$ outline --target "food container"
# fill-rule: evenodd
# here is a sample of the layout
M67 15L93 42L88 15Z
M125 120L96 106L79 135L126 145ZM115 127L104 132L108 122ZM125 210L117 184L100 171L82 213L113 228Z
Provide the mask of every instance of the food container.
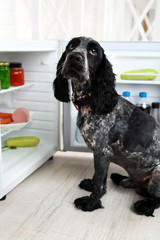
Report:
M22 67L22 63L16 62L11 62L10 65L10 82L11 86L19 86L24 85L24 71Z
M10 86L10 75L9 62L0 62L0 77L1 85L1 89L8 89Z

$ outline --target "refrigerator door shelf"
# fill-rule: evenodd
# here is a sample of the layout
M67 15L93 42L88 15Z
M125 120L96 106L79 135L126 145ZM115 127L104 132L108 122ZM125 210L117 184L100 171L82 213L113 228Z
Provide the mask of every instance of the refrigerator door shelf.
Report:
M0 94L4 94L16 91L17 90L29 87L34 85L36 83L27 83L24 85L15 87L11 87L7 89L2 89L0 90Z

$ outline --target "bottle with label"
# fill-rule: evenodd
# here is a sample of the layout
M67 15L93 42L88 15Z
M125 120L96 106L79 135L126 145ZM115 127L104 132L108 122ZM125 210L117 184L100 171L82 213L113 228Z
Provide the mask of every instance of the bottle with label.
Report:
M122 95L123 97L124 98L129 101L130 101L130 92L129 91L125 91L125 93L124 91Z
M152 115L157 122L159 121L159 107L160 103L158 102L153 102L152 105Z
M148 102L147 97L147 93L145 92L140 92L139 95L140 99L137 105L141 110L148 113L149 115L150 113L150 111L151 107L149 103Z

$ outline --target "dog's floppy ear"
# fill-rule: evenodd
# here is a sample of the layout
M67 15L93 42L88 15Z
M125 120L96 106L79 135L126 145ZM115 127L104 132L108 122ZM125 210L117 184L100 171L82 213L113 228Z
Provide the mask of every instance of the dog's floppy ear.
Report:
M112 66L105 56L105 54L103 54L102 62L98 71L95 78L92 81L92 93L91 108L97 113L101 114L105 114L111 112L116 104L118 100L118 95L115 89L115 74L113 73Z
M61 57L58 63L57 67L56 78L53 83L54 94L55 98L62 102L68 102L70 101L69 96L69 89L68 80L62 76L61 69L62 71L63 64L65 60L66 56L66 52L64 52Z

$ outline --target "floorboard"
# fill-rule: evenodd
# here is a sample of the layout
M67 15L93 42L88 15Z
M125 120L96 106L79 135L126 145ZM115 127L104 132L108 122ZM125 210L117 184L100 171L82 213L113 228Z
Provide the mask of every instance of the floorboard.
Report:
M132 207L133 203L141 198L133 190L125 189L115 186L108 177L108 184L107 193L102 199L103 208L92 212L83 212L74 207L73 201L78 197L90 194L77 186L82 179L92 177L93 173L93 168L92 153L86 153L62 152L57 152L54 157L54 161L49 161L8 194L5 201L0 202L0 239L5 240L136 240L159 240L160 232L159 221L160 223L160 209L155 210L155 217L151 217L139 216L132 211ZM124 170L111 163L108 176L114 172L118 172L124 174Z

